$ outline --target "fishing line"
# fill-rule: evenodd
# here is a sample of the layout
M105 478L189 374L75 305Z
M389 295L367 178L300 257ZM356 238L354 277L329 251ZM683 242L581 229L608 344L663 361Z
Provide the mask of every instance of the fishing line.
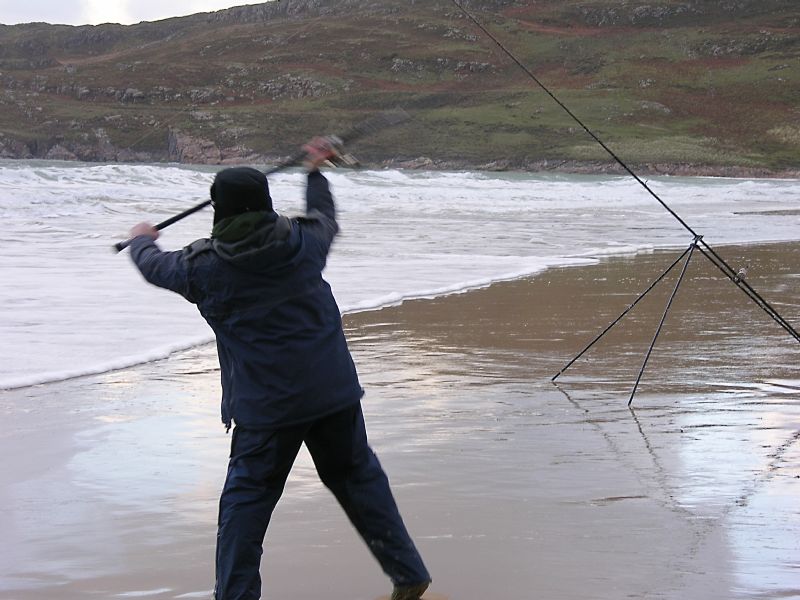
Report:
M509 50L456 0L450 1L488 37L517 65L557 104L591 137L627 172L645 189L671 214L676 218L687 231L697 238L698 234L675 212L620 158L567 106L544 85L534 73Z
M737 272L695 232L693 228L688 224L636 173L596 134L565 104L520 60L457 0L451 0L452 4L466 17L507 56L561 108L599 145L665 209L691 234L702 253L709 260L756 304L772 318L795 339L800 342L800 334L759 294L745 281L737 276Z

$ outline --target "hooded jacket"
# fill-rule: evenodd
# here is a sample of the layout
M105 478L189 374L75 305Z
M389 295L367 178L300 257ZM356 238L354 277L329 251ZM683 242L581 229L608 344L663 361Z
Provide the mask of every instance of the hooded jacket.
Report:
M130 245L132 259L148 282L178 293L196 305L215 333L221 371L222 393L222 419L228 429L234 421L239 427L264 429L299 424L342 410L358 402L363 394L343 333L340 312L327 282L321 277L330 246L338 230L333 200L327 180L318 171L308 174L306 217L290 219L267 210L257 214L250 233L234 242L211 238L198 240L180 251L162 252L151 238L139 235Z

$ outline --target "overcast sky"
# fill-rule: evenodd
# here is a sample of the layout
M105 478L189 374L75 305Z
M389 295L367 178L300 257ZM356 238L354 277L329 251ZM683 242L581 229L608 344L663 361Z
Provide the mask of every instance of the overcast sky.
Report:
M0 23L8 25L29 22L41 22L76 25L111 23L129 24L222 9L234 6L260 3L264 1L232 0L0 0Z

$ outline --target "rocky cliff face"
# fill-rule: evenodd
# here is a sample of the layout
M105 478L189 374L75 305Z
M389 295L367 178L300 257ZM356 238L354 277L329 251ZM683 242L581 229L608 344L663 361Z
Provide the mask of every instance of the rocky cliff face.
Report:
M449 0L282 0L152 23L74 27L39 24L0 27L0 157L127 161L141 160L216 163L263 160L289 155L307 136L343 130L369 113L400 105L413 112L415 119L405 127L362 142L357 151L363 164L399 161L412 165L444 166L475 165L493 169L586 164L595 169L604 159L559 108ZM800 5L794 0L625 0L459 0L578 114L623 152L630 163L789 168L798 163L798 128L797 98L800 92Z
M588 25L599 27L616 27L625 25L651 27L677 27L691 25L699 26L722 21L732 21L738 18L749 19L759 15L774 14L792 9L791 0L768 1L758 0L724 0L713 2L705 0L688 0L684 2L622 2L607 6L586 3L572 7L565 13Z

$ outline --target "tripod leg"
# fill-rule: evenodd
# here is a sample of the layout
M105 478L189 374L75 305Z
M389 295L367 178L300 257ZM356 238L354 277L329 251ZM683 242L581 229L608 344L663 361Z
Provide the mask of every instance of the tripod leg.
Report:
M647 353L633 388L629 399L628 406L630 407L642 377L648 361L658 337L664 325L667 315L675 297L684 277L693 254L694 250L697 246L699 238L696 238L687 250L688 254L685 261L681 272L674 289L670 297Z
M638 296L635 301L631 304L578 354L563 367L556 375L551 378L553 382L607 333L620 321L674 268L693 248L695 244L692 244L657 278L651 283L649 287Z

